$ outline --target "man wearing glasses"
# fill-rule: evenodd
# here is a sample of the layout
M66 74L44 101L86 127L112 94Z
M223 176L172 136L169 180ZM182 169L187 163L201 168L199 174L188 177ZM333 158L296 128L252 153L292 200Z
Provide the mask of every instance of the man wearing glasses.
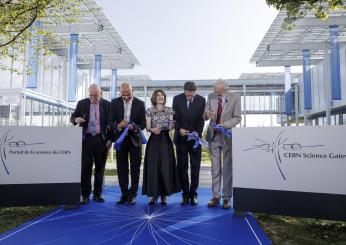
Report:
M124 204L128 201L130 205L134 205L136 201L140 172L140 168L142 156L142 152L141 131L146 127L145 109L145 105L143 101L133 96L133 89L130 83L122 83L120 89L121 97L116 98L111 101L110 110L110 123L109 123L111 130L114 134L112 140L116 142L122 134L127 126L129 132L116 152L117 169L119 184L122 194L120 198L117 202L117 204ZM128 159L130 158L131 187L129 189L129 164Z
M70 119L71 123L83 127L82 155L81 186L82 204L88 204L92 188L91 183L91 179L93 164L95 162L93 200L97 202L103 202L105 201L101 194L106 160L109 146L111 145L110 137L108 128L109 102L101 98L101 90L99 86L93 83L89 88L89 98L81 100L77 103L77 106Z

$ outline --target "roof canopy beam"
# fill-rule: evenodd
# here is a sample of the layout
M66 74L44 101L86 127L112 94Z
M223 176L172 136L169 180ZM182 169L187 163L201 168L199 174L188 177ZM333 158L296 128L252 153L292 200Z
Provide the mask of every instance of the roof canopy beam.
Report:
M122 63L116 64L118 63L112 64L114 63L109 63L103 62L101 66L102 69L133 69L134 67L134 65L132 64L126 64ZM80 69L92 69L94 68L94 64L92 63L79 63L78 65L77 63L77 68Z
M339 26L345 26L346 24L346 18L343 16L340 16L336 17L329 17L326 21L315 18L305 18L295 21L295 26L298 27L319 27L326 26L324 27L336 25Z
M265 60L257 61L256 64L257 67L265 67L282 66L301 66L303 62L302 63L302 59L295 59L293 60ZM322 61L324 59L311 59L310 62L311 65L315 65Z
M273 44L268 46L268 49L271 51L300 51L304 49L315 50L323 50L324 48L325 47L323 42L302 43L298 43L294 42L296 43L289 43Z
M78 50L78 55L93 55L97 54L104 55L119 55L119 58L122 52L121 48L113 47L103 47L99 48L79 47ZM55 48L51 50L53 51L53 52L61 56L66 56L67 58L68 53L68 49L66 48Z
M78 34L85 33L97 33L101 31L101 24L72 24L68 25L48 26L43 26L42 29L47 31L52 32L59 34L70 34L74 33Z

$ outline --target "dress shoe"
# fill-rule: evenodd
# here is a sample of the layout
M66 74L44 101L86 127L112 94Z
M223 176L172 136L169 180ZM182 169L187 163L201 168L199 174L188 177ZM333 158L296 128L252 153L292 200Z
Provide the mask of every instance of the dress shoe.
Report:
M166 196L161 196L161 205L167 205L167 200Z
M121 196L121 197L116 203L117 205L121 205L126 203L127 199L128 200L126 196Z
M197 197L196 196L192 196L194 197L191 197L191 201L190 201L192 206L196 206L198 203Z
M133 205L136 204L136 197L134 196L130 196L129 199L129 205Z
M106 201L105 200L102 196L93 196L93 199L94 201L102 203Z
M223 203L222 208L225 209L230 209L231 205L229 200L224 200Z
M157 198L153 197L151 197L148 203L149 205L153 205L156 204L157 200Z
M187 196L183 196L181 201L181 205L184 206L188 204L188 197Z
M213 197L208 203L207 206L210 207L216 207L219 203L220 205L220 198Z
M81 204L84 205L88 204L89 202L89 197L82 197L82 199Z

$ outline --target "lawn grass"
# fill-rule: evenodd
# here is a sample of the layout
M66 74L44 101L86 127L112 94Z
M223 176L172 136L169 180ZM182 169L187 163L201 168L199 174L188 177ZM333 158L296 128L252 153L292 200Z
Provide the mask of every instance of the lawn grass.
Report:
M346 222L342 222L302 218L283 216L260 214L254 214L255 218L267 235L273 244L282 245L333 245L346 245Z
M0 233L2 233L15 227L26 222L31 220L56 208L56 206L38 206L34 207L12 207L0 208Z
M116 176L117 174L117 169L105 169L104 175L107 176Z

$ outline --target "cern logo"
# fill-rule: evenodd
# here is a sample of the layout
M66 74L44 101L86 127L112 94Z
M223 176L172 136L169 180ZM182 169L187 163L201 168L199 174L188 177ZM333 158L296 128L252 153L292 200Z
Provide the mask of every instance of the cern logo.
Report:
M287 142L288 138L283 136L284 132L285 131L281 131L278 135L271 143L269 140L269 142L262 139L254 138L258 143L259 144L255 144L251 147L244 150L244 151L259 150L267 152L272 154L277 167L283 179L286 181L287 178L284 169L284 164L282 160L282 152L285 151L298 151L303 149L304 148L310 148L321 147L325 145L302 145L299 143L291 143Z
M10 175L10 171L7 165L7 156L6 151L7 153L8 148L24 148L28 146L38 145L42 145L46 143L27 143L23 140L15 140L13 135L12 137L11 134L11 129L7 130L2 136L0 134L0 158L2 165L3 170L4 170L7 175Z

